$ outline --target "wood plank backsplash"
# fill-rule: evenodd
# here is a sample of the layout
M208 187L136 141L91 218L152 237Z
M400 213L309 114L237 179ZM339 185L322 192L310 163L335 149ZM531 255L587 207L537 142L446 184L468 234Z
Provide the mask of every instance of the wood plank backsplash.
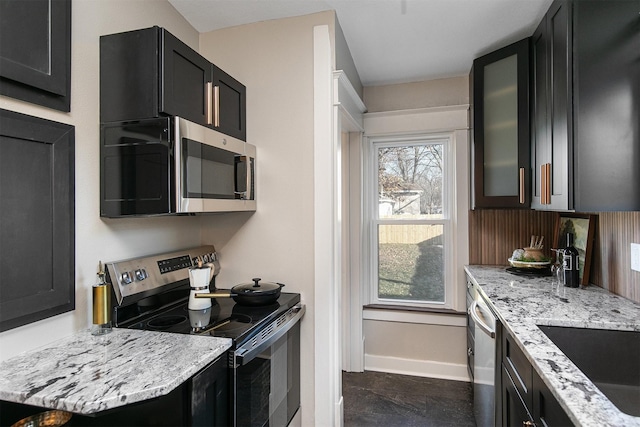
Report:
M469 212L469 229L470 263L484 265L508 265L507 261L514 249L528 246L532 235L544 235L545 254L550 255L558 213L529 210L501 210L477 209ZM590 282L631 300L640 303L640 272L632 271L630 267L630 243L640 243L640 212L604 212L595 214L599 217L596 226L596 237L592 255Z

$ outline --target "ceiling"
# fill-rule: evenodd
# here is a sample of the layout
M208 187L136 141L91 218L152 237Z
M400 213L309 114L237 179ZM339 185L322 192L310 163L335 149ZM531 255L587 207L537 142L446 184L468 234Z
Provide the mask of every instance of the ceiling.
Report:
M200 33L260 21L303 15L331 9L335 10L363 84L369 86L427 80L464 75L469 72L474 58L531 35L553 0L168 0Z

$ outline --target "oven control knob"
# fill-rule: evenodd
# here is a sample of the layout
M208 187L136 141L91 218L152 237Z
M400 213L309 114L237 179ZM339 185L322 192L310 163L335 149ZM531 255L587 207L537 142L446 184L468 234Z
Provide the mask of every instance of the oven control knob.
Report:
M203 262L204 263L208 263L209 261L209 255L205 254L202 256Z
M135 272L136 279L139 281L141 281L145 280L148 276L148 275L145 269L136 269Z
M132 278L130 273L128 272L124 272L121 276L121 282L125 285L131 284L132 282Z

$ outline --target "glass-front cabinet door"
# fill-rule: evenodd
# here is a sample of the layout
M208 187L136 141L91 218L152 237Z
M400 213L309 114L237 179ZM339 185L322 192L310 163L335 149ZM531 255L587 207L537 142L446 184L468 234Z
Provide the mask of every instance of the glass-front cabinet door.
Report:
M471 106L472 128L473 208L511 208L516 207L529 208L530 202L529 82L529 39L525 39L474 60L471 76Z

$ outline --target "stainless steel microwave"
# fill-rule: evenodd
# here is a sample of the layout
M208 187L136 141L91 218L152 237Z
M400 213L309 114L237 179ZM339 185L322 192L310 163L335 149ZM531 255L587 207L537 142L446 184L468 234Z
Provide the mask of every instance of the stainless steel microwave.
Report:
M104 217L117 217L204 213L213 212L256 211L255 183L256 147L240 140L178 117L166 117L123 122L105 123L101 124L100 215Z

